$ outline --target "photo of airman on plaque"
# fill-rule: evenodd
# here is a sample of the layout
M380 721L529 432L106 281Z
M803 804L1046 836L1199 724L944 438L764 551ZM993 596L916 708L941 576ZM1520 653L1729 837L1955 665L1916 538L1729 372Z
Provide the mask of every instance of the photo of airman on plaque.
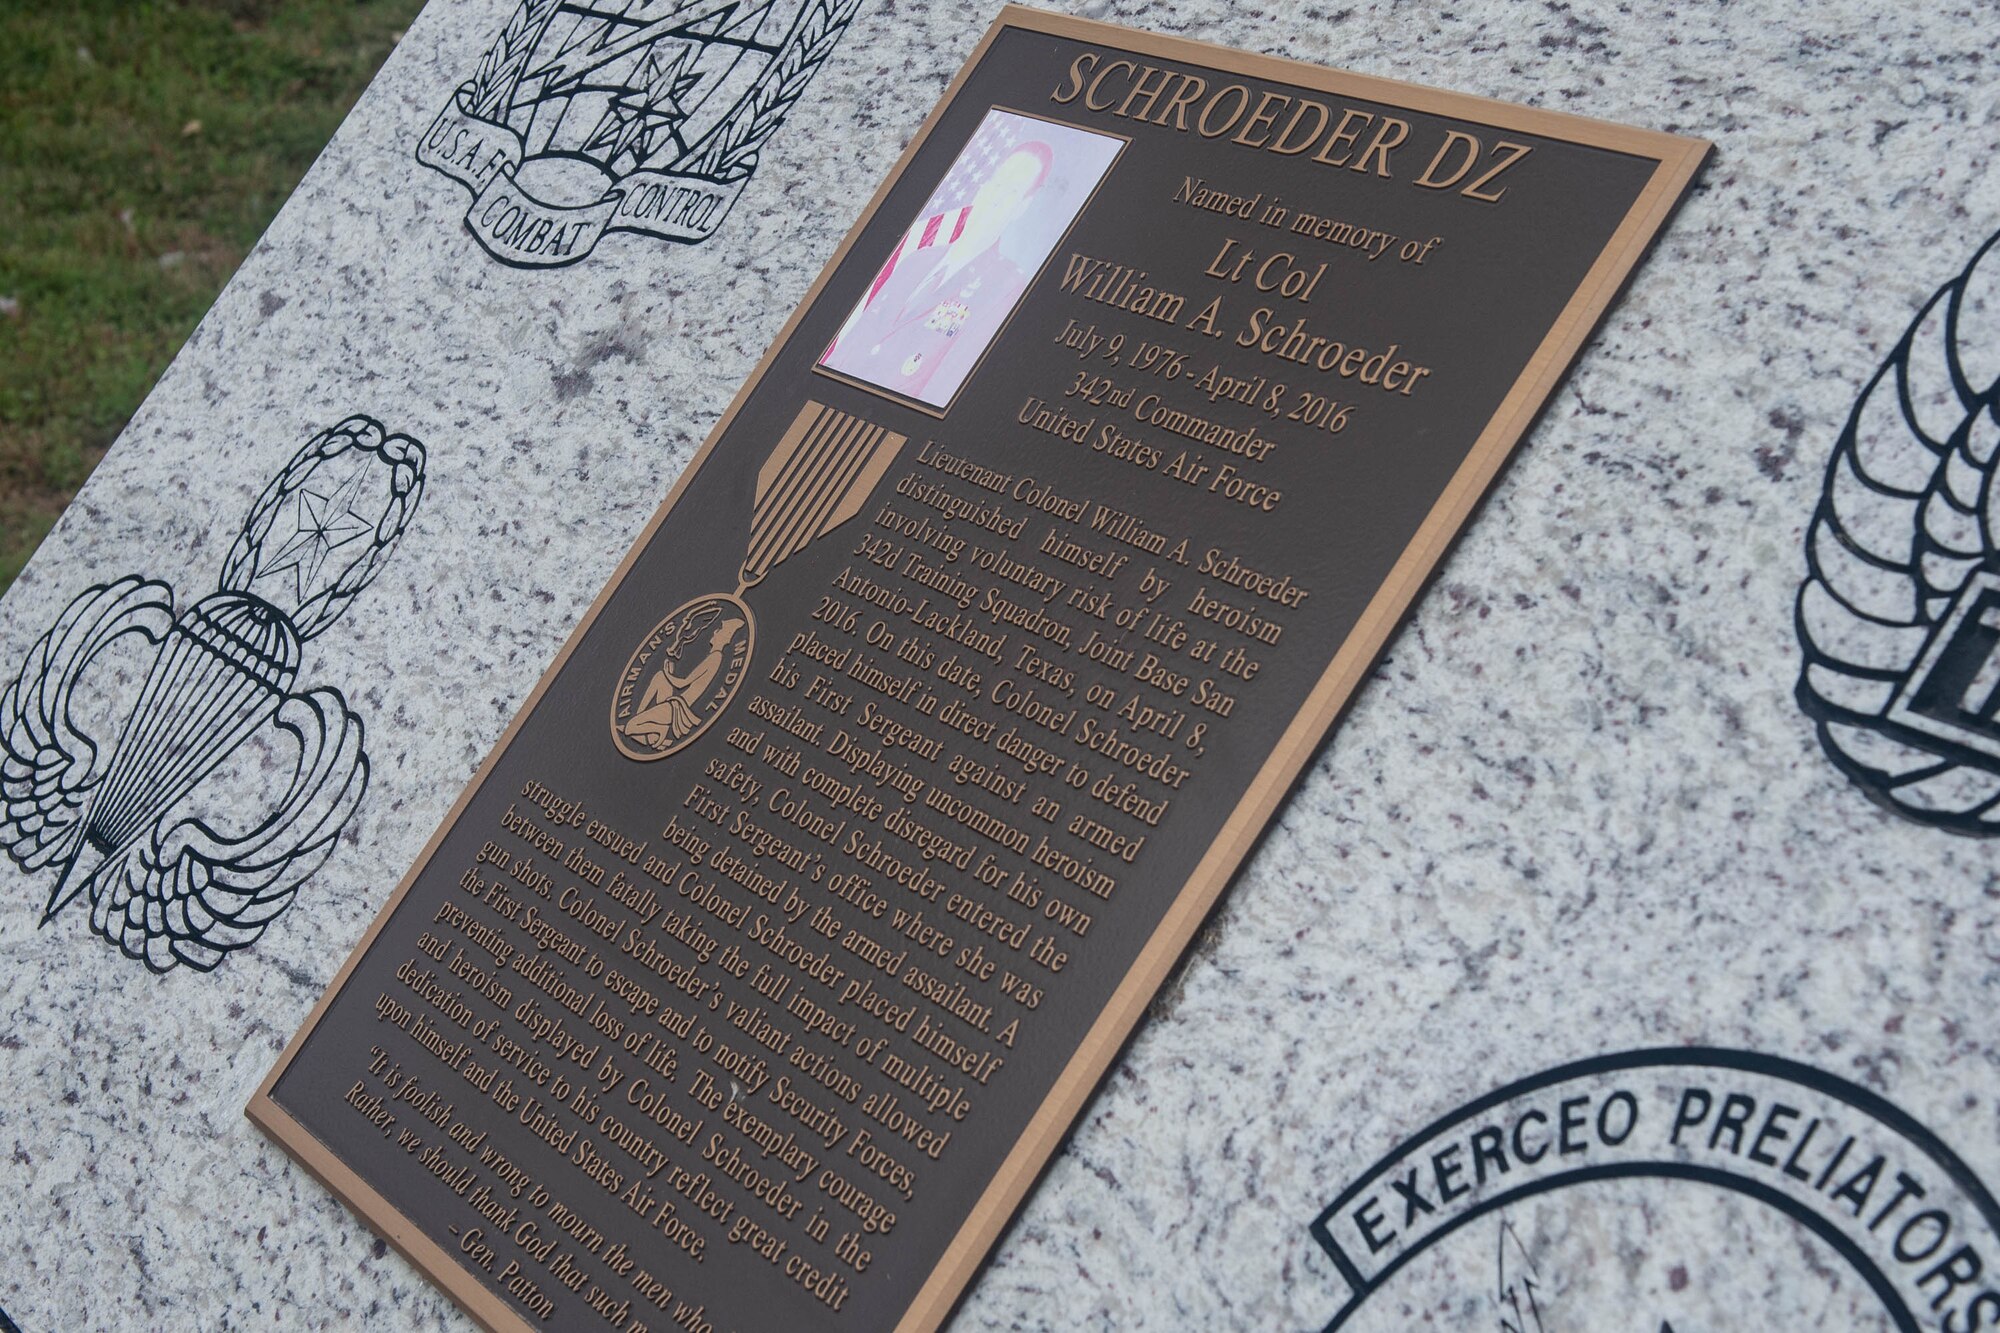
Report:
M827 370L936 409L945 409L1015 310L1023 294L1117 158L1124 140L997 109L990 111L888 258L818 363Z

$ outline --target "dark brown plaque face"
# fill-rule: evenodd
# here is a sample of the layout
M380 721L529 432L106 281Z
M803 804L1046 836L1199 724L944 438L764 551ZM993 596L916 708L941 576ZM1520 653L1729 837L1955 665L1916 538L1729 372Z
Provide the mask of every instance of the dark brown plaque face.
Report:
M1686 186L1707 145L1013 9L998 21L250 1105L250 1115L492 1329L930 1329L939 1325L1424 579Z

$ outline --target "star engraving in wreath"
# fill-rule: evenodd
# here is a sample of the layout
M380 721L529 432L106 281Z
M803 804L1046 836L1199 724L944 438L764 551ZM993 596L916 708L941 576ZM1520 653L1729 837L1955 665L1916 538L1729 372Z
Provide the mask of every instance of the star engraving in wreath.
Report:
M80 896L88 901L90 928L157 973L182 965L206 972L259 937L327 856L363 797L369 777L362 722L334 687L298 688L303 644L329 627L380 572L410 524L424 489L425 447L365 416L352 416L317 435L297 452L256 502L227 555L217 589L179 610L167 583L130 575L83 590L30 650L18 674L0 695L0 847L26 871L57 874L41 914L44 926ZM290 779L224 820L203 803L203 784L232 754L262 732L294 757ZM110 650L136 646L152 657L136 695L106 698L93 669Z
M2000 834L2000 465L2000 235L1995 235L1926 303L1859 396L1834 450L1806 542L1808 573L1796 603L1796 622L1805 659L1796 692L1829 757L1874 800L1913 820L1968 834Z

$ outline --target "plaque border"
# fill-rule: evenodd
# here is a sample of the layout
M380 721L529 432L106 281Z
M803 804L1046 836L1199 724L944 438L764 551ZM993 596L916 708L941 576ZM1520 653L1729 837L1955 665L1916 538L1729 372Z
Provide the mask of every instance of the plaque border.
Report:
M271 1096L320 1019L994 43L1012 28L1653 160L1654 171L1385 577L894 1327L895 1333L932 1333L947 1319L1042 1171L1046 1167L1147 1007L1336 721L1416 597L1676 207L1713 145L1705 141L1007 4L973 50L640 534L244 1108L249 1119L491 1333L539 1333L497 1293L485 1285L339 1158Z

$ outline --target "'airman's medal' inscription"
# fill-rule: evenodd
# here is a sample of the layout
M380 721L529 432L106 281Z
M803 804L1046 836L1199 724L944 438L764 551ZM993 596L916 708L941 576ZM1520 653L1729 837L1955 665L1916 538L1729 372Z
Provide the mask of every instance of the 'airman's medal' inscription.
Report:
M621 676L612 707L611 730L616 747L629 758L645 761L662 758L688 746L729 703L742 679L752 643L750 610L733 595L718 594L694 599L671 612L637 647Z

